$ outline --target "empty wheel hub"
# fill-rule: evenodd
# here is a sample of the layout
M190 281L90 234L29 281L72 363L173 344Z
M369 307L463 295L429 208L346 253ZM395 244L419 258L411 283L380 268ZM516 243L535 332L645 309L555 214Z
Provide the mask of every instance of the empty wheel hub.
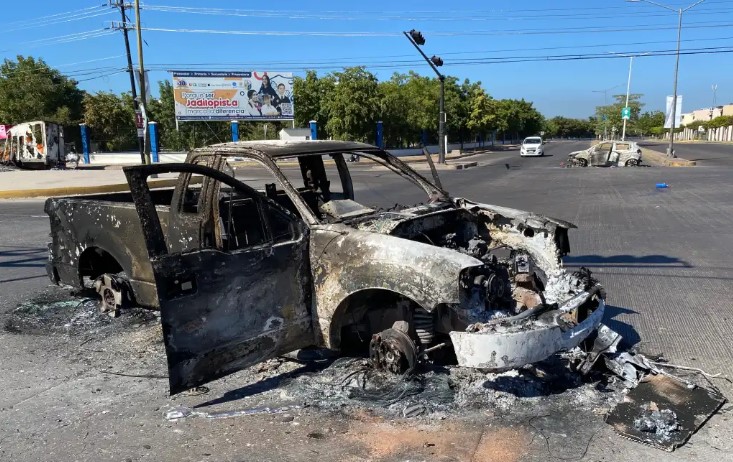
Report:
M415 345L411 338L405 333L396 329L390 328L372 336L370 344L370 359L373 365L376 369L385 370L397 374L408 373L413 370L416 364L417 355Z

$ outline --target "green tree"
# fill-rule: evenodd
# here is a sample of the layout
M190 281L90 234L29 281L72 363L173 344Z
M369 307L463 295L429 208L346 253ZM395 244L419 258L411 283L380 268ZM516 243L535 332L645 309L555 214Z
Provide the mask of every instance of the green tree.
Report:
M334 72L333 76L336 83L333 89L326 94L321 106L327 111L328 117L325 127L328 134L335 139L364 141L373 142L376 123L380 107L380 97L378 89L378 82L375 76L363 67L349 67L340 72Z
M610 138L615 127L616 133L620 135L623 123L621 112L625 105L626 94L614 95L615 102L609 105L596 107L596 112L597 124L595 129L597 134L603 134L607 132ZM635 125L639 118L642 109L644 105L640 100L643 94L629 94L629 105L631 112L630 118L627 122L627 133L635 128Z
M395 147L404 147L414 140L414 131L405 116L405 112L410 104L410 102L404 89L408 76L404 74L395 73L390 79L379 83L379 90L381 98L381 107L380 112L384 130L384 141L386 146Z
M470 100L470 112L467 123L467 127L474 133L483 135L498 128L498 102L490 96L480 87L473 90Z
M328 112L325 106L325 102L331 98L331 94L335 87L335 81L333 75L329 75L319 78L315 71L309 70L306 74L305 78L295 77L293 85L293 102L295 110L295 114L294 119L297 126L306 127L312 119L319 123L319 130L325 133L325 128L328 121Z
M83 101L84 109L84 119L90 130L91 139L99 142L102 149L112 151L133 149L137 144L137 136L132 105L132 97L128 94L119 95L109 92L99 92L95 94L86 94Z
M665 114L661 111L654 111L648 112L648 111L640 115L635 125L635 132L640 135L653 134L654 128L663 128L665 120Z
M64 125L75 125L80 122L82 114L82 103L84 94L77 86L77 82L47 65L43 60L18 55L16 60L5 59L0 68L0 121L12 124L36 120L42 120L54 122Z
M459 86L457 78L451 77L446 77L445 84L445 106L447 122L446 130L450 140L458 140L462 146L465 141L469 141L474 133L468 124L472 110L472 98L474 93L481 88L481 83L477 82L471 83L469 79L465 79Z
M523 100L505 99L499 101L497 113L497 129L506 139L506 134L512 139L520 139L527 136L538 135L544 125L544 117L533 107L533 103Z
M567 138L574 137L592 137L594 133L594 124L587 120L562 117L561 115L548 120L545 126L546 136L551 137Z

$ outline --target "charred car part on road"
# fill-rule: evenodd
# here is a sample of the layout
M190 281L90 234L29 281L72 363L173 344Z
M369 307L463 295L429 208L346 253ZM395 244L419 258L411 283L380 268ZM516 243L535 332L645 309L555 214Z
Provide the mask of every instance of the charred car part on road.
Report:
M311 345L335 349L361 348L371 351L376 365L401 373L412 367L415 358L444 354L451 346L459 365L499 371L519 367L578 345L599 325L604 309L604 293L588 273L567 273L560 258L569 252L568 231L573 224L527 212L455 198L383 150L362 143L313 141L309 142L245 142L216 145L191 152L186 163L124 168L132 193L116 204L90 198L49 200L45 208L51 217L54 240L50 247L49 275L57 282L110 273L127 275L133 300L160 307L172 394L197 386L273 356ZM360 191L344 159L353 156L361 158L355 174L366 162L391 171L416 186L425 205L384 207L361 204L354 191ZM258 191L222 171L234 157L265 167L274 179ZM174 191L150 190L146 180L152 174L179 173L178 185ZM120 222L93 238L89 221L110 222L109 211ZM77 262L92 247L96 250L83 266ZM131 219L131 199L140 220ZM111 249L93 243L117 242Z
M642 152L637 143L625 141L605 141L592 146L586 150L576 151L569 154L567 161L568 166L587 167L587 166L602 167L610 167L637 166L641 165L642 159Z

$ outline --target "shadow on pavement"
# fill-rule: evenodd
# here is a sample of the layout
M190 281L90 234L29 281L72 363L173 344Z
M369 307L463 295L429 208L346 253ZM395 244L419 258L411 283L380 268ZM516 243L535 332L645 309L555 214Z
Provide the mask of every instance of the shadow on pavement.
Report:
M639 343L641 339L640 336L636 330L632 325L617 319L616 318L621 315L634 315L639 313L628 308L625 308L612 305L607 305L605 309L603 323L605 324L611 329L622 335L622 345L629 348Z
M43 248L15 248L12 250L4 250L0 251L0 268L45 267L45 262L47 259L47 249Z
M563 260L565 266L572 267L588 266L595 267L629 267L652 268L666 268L670 267L683 268L690 268L694 267L687 262L674 257L662 255L648 255L644 256L624 255L605 256L597 255L582 255L580 256L566 256Z

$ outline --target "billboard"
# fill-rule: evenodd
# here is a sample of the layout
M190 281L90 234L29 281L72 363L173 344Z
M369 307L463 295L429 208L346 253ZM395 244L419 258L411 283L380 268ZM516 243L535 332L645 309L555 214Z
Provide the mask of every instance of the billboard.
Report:
M672 108L674 97L673 95L666 97L666 109L664 129L670 129L672 125ZM675 120L674 122L675 128L679 128L681 126L682 110L682 96L677 94L675 113Z
M170 71L173 76L173 85L176 119L180 121L225 120L292 120L294 116L292 93L293 73L281 72L258 72L254 71L238 72L210 71Z

